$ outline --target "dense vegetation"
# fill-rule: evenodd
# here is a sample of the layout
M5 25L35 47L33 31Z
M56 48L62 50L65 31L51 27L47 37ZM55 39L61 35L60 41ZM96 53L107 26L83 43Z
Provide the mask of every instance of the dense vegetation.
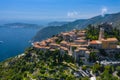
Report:
M30 78L37 79L63 79L72 80L76 78L74 76L73 73L77 68L77 65L76 67L74 59L66 54L60 55L60 54L59 50L57 50L53 52L50 51L44 52L37 50L32 49L34 48L29 48L29 49L25 51L25 55L24 56L8 59L7 61L0 63L0 79L5 80L9 79L14 80L30 80Z
M93 25L88 25L88 27L86 29L87 33L87 37L85 38L92 40L98 40L100 28L99 26L101 25L95 25L97 26ZM116 28L114 28L110 31L105 31L104 34L104 38L108 38L115 37L119 40L120 43L120 30Z
M88 25L88 27L86 29L86 34L87 32L86 39L91 40L98 40L100 28L101 25L90 25L92 24ZM118 39L118 43L116 44L120 45L120 30L116 28L112 28L111 31L105 30L104 32L104 36L105 40L107 38L117 38ZM93 62L94 62L99 59L98 56L95 55L95 52L92 52L90 55L90 56L89 60ZM100 54L103 56L107 57L108 56L104 49L99 49ZM118 60L120 60L120 53L116 53L115 55L115 59ZM90 49L92 48L90 47L89 47Z
M89 78L87 77L75 77L74 72L78 72L79 66L77 66L75 60L70 56L66 54L62 54L58 51L60 50L52 51L53 52L49 51L43 52L44 51L37 50L31 47L25 51L25 52L23 56L19 56L12 58L9 59L1 63L0 64L0 80L9 80L7 79L14 80L28 80L32 79L43 80L61 80L89 80ZM118 72L116 75L120 76L119 74L120 72L120 67L118 66L105 66L101 65L98 63L96 63L92 66L87 66L83 65L83 67L81 62L82 69L85 71L86 70L92 70L95 75L96 73L97 79L98 80L119 80L118 78L112 75L115 70L119 71ZM94 56L94 53L90 53L93 54Z
M117 74L113 74L116 72L113 72L119 68L119 66L115 67L117 66L113 66L109 65L103 66L98 63L97 63L95 64L94 64L92 68L93 72L94 73L98 76L99 75L101 76L97 77L97 80L119 80L115 75ZM114 75L114 76L113 77L113 75Z
M87 34L86 38L92 40L98 40L99 34L99 28L90 24L91 25L88 25L87 29L86 27Z

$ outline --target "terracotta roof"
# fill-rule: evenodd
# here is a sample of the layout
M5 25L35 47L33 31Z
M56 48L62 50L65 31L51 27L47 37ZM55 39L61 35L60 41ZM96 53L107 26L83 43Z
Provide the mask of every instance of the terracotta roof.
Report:
M53 37L50 39L54 40L59 38L58 37Z
M86 40L75 40L75 42L86 42Z
M87 48L77 48L80 50L85 50L86 52Z
M68 48L64 47L61 46L60 48L64 50L68 51Z
M40 46L36 44L32 45L37 48L40 48Z
M87 34L85 33L79 33L76 35L81 36L85 36Z
M66 42L67 41L63 41L59 44L64 45L70 46L70 43Z
M73 43L71 43L70 46L76 47L80 47L81 46Z
M83 30L79 32L85 33L87 31Z
M103 40L101 41L118 41L117 38L108 38Z
M86 30L81 31L84 32L86 32Z
M80 47L87 47L89 45L87 44L83 44L85 45L80 45Z
M46 41L42 41L40 42L38 43L40 44L46 44Z
M75 52L79 52L81 50L76 49Z
M87 37L78 37L77 40L85 39Z
M62 33L62 35L69 35L69 33Z
M90 41L90 44L101 44L102 42L97 40L94 40Z
M79 48L75 50L76 52L81 51L87 51L89 49L85 48Z
M75 32L69 32L69 34L75 34Z
M68 42L64 41L60 42L63 44L68 44Z
M50 39L48 39L44 41L48 42L52 42L54 40Z
M50 49L50 47L49 47L45 47L43 48Z
M51 47L42 46L37 43L35 43L32 45L36 48L40 48L49 49Z
M50 49L50 51L55 51L57 49Z

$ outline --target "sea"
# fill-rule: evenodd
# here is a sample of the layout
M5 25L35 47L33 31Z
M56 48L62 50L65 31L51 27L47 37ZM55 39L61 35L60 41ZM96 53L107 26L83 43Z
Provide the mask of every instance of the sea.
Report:
M0 28L0 62L6 60L8 58L13 57L19 54L22 54L25 50L27 47L31 46L31 40L35 35L39 29L37 28Z

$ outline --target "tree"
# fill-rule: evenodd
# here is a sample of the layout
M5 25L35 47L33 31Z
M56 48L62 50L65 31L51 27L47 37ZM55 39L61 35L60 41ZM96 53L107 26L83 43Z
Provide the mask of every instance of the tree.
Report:
M101 55L106 56L107 56L107 54L104 49L101 49L99 50Z
M83 65L83 63L82 59L79 58L77 62L79 66Z
M100 64L96 63L95 63L92 68L93 72L93 73L97 73L100 69L101 68Z
M82 65L82 70L86 70L87 68L87 66L85 64L83 67Z
M117 66L116 69L118 72L117 74L120 78L120 66Z
M89 58L90 63L91 62L95 62L98 58L96 54L96 52L91 52Z
M89 77L83 77L85 78L81 78L80 80L89 80Z
M120 53L116 53L115 56L116 59L120 59Z

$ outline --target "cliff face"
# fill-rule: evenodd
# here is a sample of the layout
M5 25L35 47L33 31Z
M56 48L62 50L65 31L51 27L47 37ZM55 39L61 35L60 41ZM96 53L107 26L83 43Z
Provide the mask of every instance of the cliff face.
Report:
M98 16L88 19L83 19L77 20L73 22L70 22L61 26L49 26L40 30L33 39L35 41L40 41L47 38L52 36L53 35L60 33L60 32L69 31L76 28L77 29L81 29L86 27L90 24L95 24L95 25L106 22L110 22L111 23L112 22L113 23L113 27L119 28L120 30L120 13L115 13L117 14L106 14L103 18L102 16Z

